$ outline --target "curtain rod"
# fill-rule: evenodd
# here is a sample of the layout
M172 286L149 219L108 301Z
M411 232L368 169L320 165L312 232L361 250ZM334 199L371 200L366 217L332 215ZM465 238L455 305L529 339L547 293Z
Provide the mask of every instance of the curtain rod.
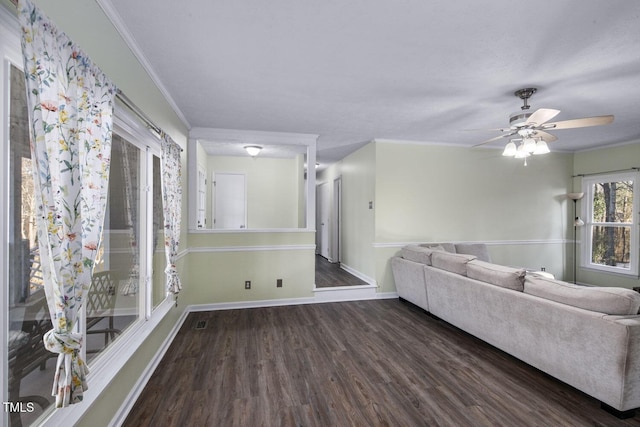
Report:
M149 128L158 134L161 139L167 134L158 126L149 119L120 89L117 89L116 95L119 100L129 109L145 123ZM183 150L180 146L180 150L183 151Z
M158 134L161 139L167 134L158 126L149 119L128 97L118 88L116 92L116 97L128 108L135 114L152 130ZM18 7L18 0L10 0L11 3ZM181 148L180 146L181 151L185 151Z
M640 167L631 167L631 168L616 170L600 172L595 173L581 174L574 175L572 176L573 178L578 177L582 177L598 175L605 174L621 172L632 171L640 171Z
M119 100L129 109L139 117L149 128L155 132L161 137L164 135L164 131L150 120L120 89L117 89L116 95Z

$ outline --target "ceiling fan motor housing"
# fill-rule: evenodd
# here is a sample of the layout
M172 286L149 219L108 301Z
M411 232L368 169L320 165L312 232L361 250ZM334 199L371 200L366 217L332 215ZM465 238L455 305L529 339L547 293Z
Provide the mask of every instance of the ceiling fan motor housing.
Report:
M512 113L509 118L509 124L512 129L516 129L522 127L525 123L528 118L533 114L528 111L530 107L528 104L528 100L533 94L537 92L537 88L523 88L525 89L520 89L514 92L514 95L518 97L523 100L523 105L520 109L523 111Z
M527 120L532 114L532 112L526 111L520 111L512 113L509 118L509 124L510 128L515 129L519 128L525 125Z

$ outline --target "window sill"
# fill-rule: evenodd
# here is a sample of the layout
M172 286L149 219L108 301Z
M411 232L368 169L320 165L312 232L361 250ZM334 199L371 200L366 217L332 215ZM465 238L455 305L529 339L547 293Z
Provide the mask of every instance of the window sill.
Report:
M614 268L601 267L592 265L583 265L578 267L588 272L593 273L599 273L608 275L612 275L629 279L635 279L639 278L638 272L629 270L618 269Z
M45 424L49 426L65 426L77 424L88 409L101 397L103 392L153 331L174 306L173 299L169 296L155 309L148 321L142 320L131 326L123 336L112 344L108 350L98 356L91 362L88 380L88 389L83 395L84 401L65 408L51 410L40 417L35 424Z

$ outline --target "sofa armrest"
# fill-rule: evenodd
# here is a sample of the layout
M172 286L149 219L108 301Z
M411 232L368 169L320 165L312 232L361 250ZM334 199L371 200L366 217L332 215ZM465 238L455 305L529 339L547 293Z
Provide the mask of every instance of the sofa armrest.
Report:
M408 260L398 257L393 257L391 260L392 271L397 292L400 297L428 311L429 310L425 282L424 271L425 265L420 263Z

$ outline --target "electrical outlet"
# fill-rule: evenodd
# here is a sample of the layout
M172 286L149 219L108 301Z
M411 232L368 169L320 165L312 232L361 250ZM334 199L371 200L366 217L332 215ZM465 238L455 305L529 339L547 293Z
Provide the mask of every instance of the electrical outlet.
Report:
M277 279L277 288L281 288L283 285L283 279Z
M245 281L245 289L251 289L251 281Z

